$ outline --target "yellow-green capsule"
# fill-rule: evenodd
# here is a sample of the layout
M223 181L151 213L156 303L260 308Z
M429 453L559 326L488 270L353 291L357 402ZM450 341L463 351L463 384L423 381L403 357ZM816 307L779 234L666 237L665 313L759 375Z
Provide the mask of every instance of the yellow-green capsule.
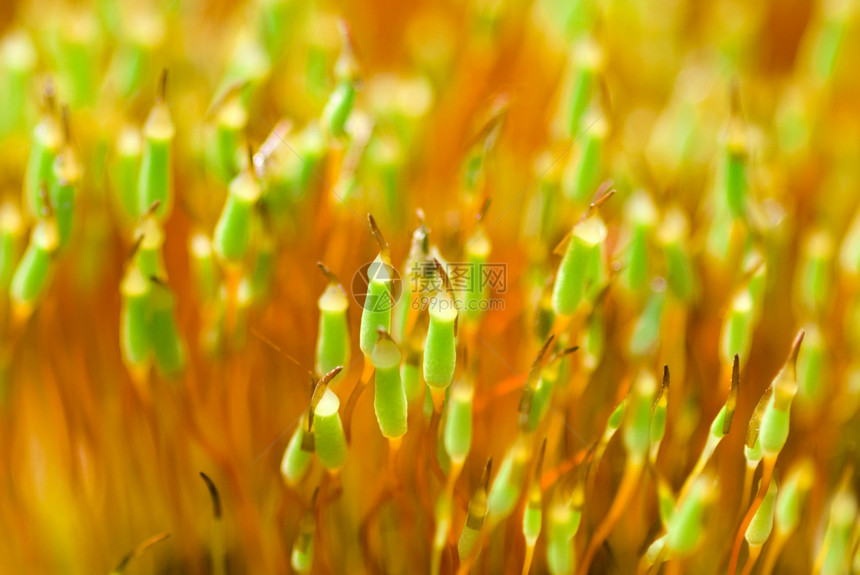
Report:
M567 129L569 138L577 138L583 128L582 119L596 91L599 72L603 64L604 57L602 49L593 38L587 37L573 48L573 67L572 90L568 106L568 116Z
M349 304L348 298L342 287L332 273L322 264L318 264L323 271L329 281L327 286L317 303L320 315L316 349L315 369L317 373L324 374L339 366L348 366L351 354L351 346L347 313Z
M432 389L443 390L449 386L452 382L456 366L456 328L458 312L454 298L443 291L431 297L429 304L429 324L424 346L423 372L425 381Z
M391 311L394 303L392 293L392 276L393 270L380 254L368 267L368 278L367 293L364 300L360 324L359 344L362 353L369 356L379 336L378 332L379 328L386 330L391 328Z
M35 127L31 139L31 145L24 182L23 205L28 215L35 218L44 216L47 208L41 190L50 183L52 176L53 164L63 142L62 131L59 120L56 115L53 86L50 82L45 85L45 109L40 120Z
M246 169L237 176L231 183L226 201L214 231L213 246L217 255L223 260L231 262L241 261L246 256L251 240L254 222L254 211L261 194L260 185L250 169Z
M785 537L795 530L800 523L803 505L814 483L815 475L815 469L811 460L805 459L793 467L789 473L780 490L776 501L775 518L777 533Z
M375 372L375 385L374 408L379 427L384 437L391 439L397 439L405 435L407 428L407 400L400 372L401 353L397 346L388 334L382 331L370 356Z
M198 231L191 234L188 246L190 271L197 293L203 302L211 302L217 295L219 276L218 268L215 260L211 241L205 233Z
M651 295L646 304L641 314L634 325L630 340L629 349L631 356L635 358L643 358L652 354L659 344L661 332L660 328L665 300L665 282L660 278L655 278Z
M152 350L149 301L151 290L150 280L142 273L139 266L132 263L127 269L120 287L121 297L120 322L120 339L123 358L127 365L139 368L145 367L148 363Z
M633 293L640 293L646 289L650 276L651 265L649 255L649 246L657 221L657 211L650 196L647 192L640 190L632 195L625 205L625 219L631 231L626 249L625 267L622 272L626 287Z
M775 503L778 491L777 482L774 477L770 482L764 498L762 502L754 515L745 533L745 538L751 547L759 547L763 545L769 537L773 527Z
M466 284L462 297L462 307L466 321L477 323L483 315L486 310L489 287L489 282L484 273L485 268L491 249L491 243L485 232L485 226L479 223L466 245Z
M787 440L789 432L789 416L792 401L797 391L796 364L799 351L805 333L801 331L795 339L792 350L786 363L774 379L771 385L773 391L763 413L759 432L759 436L764 456L775 460Z
M50 188L50 199L57 225L58 233L58 246L61 250L67 245L73 230L75 211L75 198L82 175L82 167L78 156L68 140L69 136L68 121L68 109L64 109L63 113L66 136L66 144L57 156L52 169L53 175Z
M135 260L145 277L156 277L161 278L166 276L166 270L163 260L162 248L164 241L164 234L161 225L154 215L154 209L150 209L140 221L135 231L137 246L135 253Z
M685 556L692 552L702 537L705 529L704 522L704 515L707 502L712 494L712 479L706 476L702 476L695 481L686 495L679 503L677 508L670 519L667 528L666 547L673 556Z
M308 417L306 416L301 419L295 431L292 435L282 458L280 470L283 477L288 485L293 486L297 485L306 475L309 468L314 449L314 441L306 439L310 433L307 427Z
M138 209L141 214L146 213L156 201L160 202L155 212L156 217L161 221L165 220L171 213L173 202L172 173L172 145L175 134L175 128L165 99L166 71L162 77L159 97L150 112L143 129L143 144L141 165L138 180Z
M830 302L832 279L834 251L833 239L829 231L822 228L811 235L804 244L803 255L798 270L795 289L796 298L802 307L804 311L818 314L825 311Z
M297 573L303 574L310 572L313 564L314 537L316 528L315 513L315 509L318 492L318 488L314 493L309 509L305 511L299 524L299 529L298 534L292 548L291 557L291 567Z
M624 443L630 462L634 465L641 465L644 461L650 443L651 415L656 387L656 381L653 375L647 371L642 371L636 376L626 411L622 435Z
M472 400L474 391L473 386L468 378L464 378L452 389L448 403L448 412L444 430L444 444L447 453L452 462L458 465L463 465L471 447L472 433Z
M247 127L248 115L246 107L242 100L240 89L233 89L220 105L215 116L215 129L214 137L208 147L209 165L219 179L224 182L230 182L239 172L242 159L244 143L244 133Z
M591 116L586 116L585 124L588 128L581 136L581 145L579 154L574 157L567 174L565 172L563 188L568 199L580 204L588 201L598 185L603 169L605 144L609 129L609 125L601 111Z
M607 234L606 226L600 218L595 215L576 225L573 230L566 251L558 269L552 294L552 309L558 316L570 316L574 314L591 286L600 280L594 276L595 266L599 266L602 255L602 246Z
M753 300L748 288L743 288L734 296L724 319L720 337L720 360L728 364L736 353L739 357L743 366L748 359L752 343L753 327Z
M24 228L21 214L17 206L11 200L0 205L0 290L6 294L11 282L21 247Z
M689 302L695 298L698 291L695 274L693 269L688 250L688 244L689 236L687 219L681 210L677 208L672 208L666 213L657 233L658 240L663 249L663 254L666 267L666 278L668 286L674 296L684 302Z
M730 122L728 138L725 144L723 162L723 185L726 198L725 202L734 218L741 218L745 216L749 190L747 167L747 154L744 127L737 118L733 118Z
M322 114L322 123L330 135L340 138L346 135L345 127L352 111L356 94L355 84L357 80L357 65L353 53L348 32L343 25L341 29L344 45L335 67L335 73L337 84L334 90L330 95Z
M175 313L175 298L168 286L157 281L150 296L150 308L151 312L150 327L150 334L156 365L160 373L167 377L174 377L178 375L184 370L186 359L186 354L176 322Z
M54 267L54 255L58 247L58 234L56 223L51 219L45 219L38 222L32 232L29 243L13 275L10 287L10 296L13 303L26 315L32 312L38 302L46 293L50 285L50 280Z
M546 550L547 566L551 575L570 575L573 571L575 561L573 540L579 528L581 520L582 489L577 487L570 501L559 498L550 506L547 516L547 545Z
M83 10L76 10L66 18L62 31L57 57L60 74L62 93L68 94L70 104L76 108L89 107L95 103L98 83L98 64L100 60L100 35L99 23L94 14Z
M848 487L842 487L836 494L831 502L828 523L823 540L819 558L816 562L816 571L822 575L840 575L848 572L851 558L851 544L853 528L857 520L858 507L856 497Z
M513 509L519 497L522 486L526 464L528 460L529 450L528 438L520 433L515 444L508 450L490 489L488 497L488 514L491 521L495 524L505 518Z
M816 406L821 402L826 386L827 376L825 372L828 363L826 355L827 346L826 346L821 332L816 325L810 324L805 329L806 335L804 339L805 344L799 354L797 360L798 400L805 406Z
M126 222L140 216L137 184L141 162L142 140L140 130L132 126L125 126L120 132L115 147L115 158L112 171L112 177L115 203Z
M27 124L30 117L30 112L28 104L28 94L38 58L36 49L29 35L24 30L16 30L5 35L0 44L0 73L3 79L0 91L4 105L0 111L0 133L5 134L22 130Z
M473 494L468 506L468 514L459 539L457 549L461 562L471 554L477 541L485 520L488 510L488 504L487 500L488 494L489 479L492 469L492 458L490 458L486 465L478 487Z
M344 464L347 454L347 444L338 410L340 402L336 394L328 388L314 410L315 447L318 458L323 467L330 471L338 471Z

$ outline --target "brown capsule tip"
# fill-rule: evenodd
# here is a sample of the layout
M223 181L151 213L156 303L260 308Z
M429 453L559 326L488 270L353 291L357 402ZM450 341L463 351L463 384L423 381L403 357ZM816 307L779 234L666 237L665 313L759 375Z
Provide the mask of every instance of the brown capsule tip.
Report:
M144 217L150 216L154 214L156 210L160 207L161 203L162 203L160 199L157 199L152 203L146 211L144 215Z
M668 389L670 385L670 372L668 364L664 364L662 384L663 391L664 390Z
M544 462L547 444L547 438L544 438L542 442L537 461L534 474L535 480L539 485L542 470Z
M794 365L796 365L798 354L805 335L805 330L801 329L796 336L793 342L792 346L791 351L788 358L787 363Z
M64 140L66 144L69 144L71 140L70 112L68 105L63 105L61 111L61 116Z
M491 455L488 459L481 477L480 484L483 489L486 490L489 488L489 483L492 471L493 459Z
M314 490L309 507L311 510L315 508L318 500L318 496L320 489L318 485Z
M134 257L140 248L146 236L145 232L138 235L138 236L128 255L128 260Z
M371 214L368 214L368 220L372 235L377 243L380 251L380 256L383 262L388 265L391 265L390 249L388 244L381 232L375 220Z
M167 84L168 76L168 69L164 68L161 73L159 81L157 96L157 101L160 103L165 101L166 95Z
M487 197L485 197L479 210L475 217L476 221L480 223L484 220L489 209L491 203L491 199L488 195Z
M221 499L219 493L215 484L210 477L201 471L199 474L206 484L212 501L215 520L220 520L222 515Z

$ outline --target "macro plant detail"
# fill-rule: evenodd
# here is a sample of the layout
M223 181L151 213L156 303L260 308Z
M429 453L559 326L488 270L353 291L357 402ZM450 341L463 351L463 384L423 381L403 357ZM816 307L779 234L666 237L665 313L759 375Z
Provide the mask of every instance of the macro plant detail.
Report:
M300 2L296 0L93 2L18 0L0 10L0 573L55 574L423 573L438 574L860 574L860 458L860 162L860 84L851 66L860 54L860 5L856 0L678 1Z

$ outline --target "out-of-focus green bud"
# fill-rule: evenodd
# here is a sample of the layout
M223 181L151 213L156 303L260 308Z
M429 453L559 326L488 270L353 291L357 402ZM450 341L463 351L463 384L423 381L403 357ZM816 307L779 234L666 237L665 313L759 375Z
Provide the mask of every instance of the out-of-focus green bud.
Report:
M225 205L214 230L213 245L216 253L223 260L231 262L238 262L244 259L248 251L255 222L254 217L256 206L261 194L260 184L249 169L239 174L231 183Z
M657 211L650 196L647 192L640 190L632 195L625 204L625 220L628 224L630 231L629 241L626 247L625 267L622 271L622 276L626 287L635 294L640 294L646 289L650 277L649 246L657 221Z
M444 431L444 442L447 453L452 462L458 465L463 464L470 450L472 435L472 408L473 386L465 377L452 389L448 403L448 414Z
M692 485L685 497L680 501L667 526L667 532L666 547L673 556L682 557L692 552L704 533L704 516L707 503L713 494L712 479L706 476L701 476Z
M142 139L140 131L136 128L131 126L126 126L121 131L116 143L114 164L112 171L112 175L115 204L126 221L131 221L140 214L137 184L142 152Z
M816 563L821 566L818 572L822 575L840 575L846 573L849 566L851 546L852 529L857 519L857 503L855 495L848 488L842 487L834 497L831 504L828 523L822 543L822 555Z
M604 57L603 50L592 37L587 37L575 46L573 50L573 74L570 98L568 105L568 113L567 132L569 137L574 139L578 137L583 128L582 119L593 97L597 87L598 75L603 65Z
M608 123L601 111L585 118L585 126L589 127L581 136L581 145L579 153L574 155L568 169L564 175L563 188L568 199L580 204L587 202L598 186L603 168L606 140L609 129Z
M89 107L94 105L98 83L98 64L101 59L99 54L100 36L99 22L92 13L85 10L77 10L69 14L63 27L57 54L62 94L67 94L70 105L76 108Z
M803 254L795 284L796 299L805 311L817 314L823 312L829 304L832 280L832 267L834 255L833 239L828 231L824 229L820 229L808 238L803 247Z
M752 343L753 327L753 299L748 290L745 286L733 297L730 306L725 315L720 337L720 360L729 364L736 353L739 357L741 365L745 365L748 359Z
M28 34L21 30L16 30L5 35L0 44L0 76L4 80L0 84L0 92L4 105L0 111L0 133L5 134L14 131L22 130L26 125L29 118L28 101L27 96L38 59L36 49Z
M22 238L24 230L21 213L16 205L9 200L0 206L0 290L5 293L9 288L22 244Z
M623 433L623 441L632 465L642 465L645 459L650 442L651 414L656 388L656 380L650 372L642 371L636 376L631 393L625 418Z
M170 289L165 284L157 284L153 289L150 298L151 320L150 324L152 348L158 369L164 376L173 377L178 375L184 370L186 353L176 321L175 312L175 298Z
M698 289L687 247L689 237L687 220L681 209L673 208L666 213L658 231L658 239L662 247L666 265L666 278L669 287L674 296L684 302L689 302L695 299Z
M797 361L798 399L804 406L816 406L823 398L823 393L826 388L827 377L826 372L827 359L826 354L826 346L821 332L816 325L810 324L805 328L806 334L804 340L805 344L799 354Z
M198 231L190 236L188 249L191 274L198 294L203 302L210 302L216 297L219 279L218 269L214 257L211 241L207 235Z
M808 495L815 478L814 466L811 460L806 459L797 464L792 468L779 493L776 503L775 517L777 532L784 536L794 531L799 524L805 499Z
M489 492L488 501L489 517L493 525L505 518L513 509L519 497L529 452L528 439L521 434L514 445L507 452Z
M28 316L48 290L52 273L55 268L53 258L58 246L58 234L56 224L52 219L39 221L31 233L30 241L12 277L10 288L10 296L12 301L21 311L21 315Z
M634 325L630 341L629 350L632 357L637 358L643 358L654 352L658 345L661 333L660 327L665 298L665 282L660 278L653 281L654 289L641 314Z
M852 3L840 0L829 0L822 3L822 13L820 17L818 28L810 31L814 36L811 52L810 69L812 77L818 85L824 85L832 82L839 55L842 51L847 27L854 10Z
M172 170L172 145L175 134L175 127L165 100L166 72L162 76L159 96L148 117L143 129L143 145L142 158L138 181L138 209L140 214L146 213L156 201L160 202L154 215L161 221L165 221L171 212L173 203Z

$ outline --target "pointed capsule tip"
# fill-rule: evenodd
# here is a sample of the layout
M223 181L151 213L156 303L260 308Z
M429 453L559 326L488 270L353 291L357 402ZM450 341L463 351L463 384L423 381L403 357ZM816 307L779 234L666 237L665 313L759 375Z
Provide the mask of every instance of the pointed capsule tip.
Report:
M805 334L805 330L801 329L798 333L794 340L788 360L788 363L796 364L797 359L801 345L803 341Z

